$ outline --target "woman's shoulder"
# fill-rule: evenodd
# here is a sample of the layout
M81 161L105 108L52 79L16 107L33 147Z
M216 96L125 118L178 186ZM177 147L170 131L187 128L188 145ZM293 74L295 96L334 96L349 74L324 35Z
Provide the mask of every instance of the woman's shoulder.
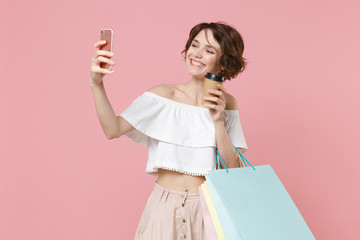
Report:
M176 85L174 84L158 84L160 85L156 85L147 90L147 92L150 92L155 94L166 98L170 98L174 95L174 91L176 87Z
M229 110L238 110L238 107L236 98L230 94L226 92L225 94L226 104L226 108L224 109Z

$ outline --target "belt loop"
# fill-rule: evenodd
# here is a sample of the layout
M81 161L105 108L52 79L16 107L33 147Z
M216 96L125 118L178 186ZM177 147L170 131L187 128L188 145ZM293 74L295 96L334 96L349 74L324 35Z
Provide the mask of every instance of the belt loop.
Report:
M184 198L183 202L184 204L188 196L188 189L185 190L186 193Z
M165 190L163 189L159 199L159 201L161 201L164 194Z
M165 199L167 202L168 198L169 194L170 194L170 190L167 190L167 194Z

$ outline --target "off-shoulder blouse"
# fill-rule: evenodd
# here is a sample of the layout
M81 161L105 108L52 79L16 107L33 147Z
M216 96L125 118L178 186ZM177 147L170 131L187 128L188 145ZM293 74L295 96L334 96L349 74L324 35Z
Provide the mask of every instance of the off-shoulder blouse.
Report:
M209 170L216 169L216 146L215 129L213 121L208 108L181 103L158 95L154 93L146 91L132 102L120 115L136 129L124 134L135 142L148 147L148 158L145 172L156 176L158 168L166 169L196 176L205 176ZM235 147L243 148L247 151L247 146L241 126L238 110L224 110L224 116L225 126L230 140Z

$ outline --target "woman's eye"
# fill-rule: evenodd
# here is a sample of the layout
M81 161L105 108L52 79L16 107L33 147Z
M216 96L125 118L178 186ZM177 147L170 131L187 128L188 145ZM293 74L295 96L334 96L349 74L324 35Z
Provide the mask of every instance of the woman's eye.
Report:
M215 53L209 50L207 50L208 53L213 54ZM196 47L198 47L194 44L193 44L190 46Z

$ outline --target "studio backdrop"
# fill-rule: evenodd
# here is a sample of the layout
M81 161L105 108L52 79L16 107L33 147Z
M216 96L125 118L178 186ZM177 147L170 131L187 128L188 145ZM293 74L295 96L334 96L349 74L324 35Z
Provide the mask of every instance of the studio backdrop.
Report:
M359 106L360 2L355 0L253 1L125 1L54 1L36 0L32 1L2 0L0 4L1 49L0 66L0 240L66 240L132 239L146 200L154 185L155 177L145 174L147 149L126 137L108 140L104 134L98 119L89 82L91 59L94 53L94 43L100 39L100 28L114 28L114 74L105 77L104 82L107 94L116 114L120 113L140 94L155 85L183 83L191 79L180 51L184 49L190 29L198 23L224 21L237 29L243 37L245 45L244 56L249 62L245 71L223 85L237 99L241 122L248 148L244 156L256 166L271 164L317 240L360 240L360 217L359 169L360 115Z

